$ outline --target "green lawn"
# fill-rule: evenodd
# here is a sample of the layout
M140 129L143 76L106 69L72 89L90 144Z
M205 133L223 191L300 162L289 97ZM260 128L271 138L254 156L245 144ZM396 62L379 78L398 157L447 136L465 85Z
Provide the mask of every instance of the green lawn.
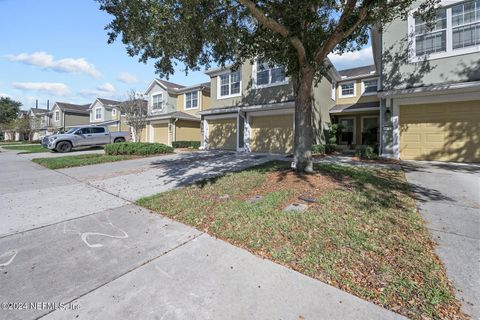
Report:
M391 170L380 170L328 164L316 165L316 174L299 176L289 170L288 163L275 162L265 165L138 200L138 204L195 227L262 257L267 258L413 319L462 317L444 268L434 252L434 244L416 208L414 199L410 193L403 172ZM300 195L315 199L305 213L284 212L283 207L298 201ZM245 201L255 195L262 195L263 199L253 204Z
M36 158L32 159L32 161L50 169L57 169L73 167L89 165L111 162L133 159L139 156L121 155L116 155L88 154L83 154L85 155L68 156L49 158Z
M22 145L3 146L1 147L8 150L12 150L21 151L20 154L30 153L34 153L51 152L49 149L44 148L39 144L24 144Z
M27 141L0 141L0 146L3 145L20 145L30 143Z

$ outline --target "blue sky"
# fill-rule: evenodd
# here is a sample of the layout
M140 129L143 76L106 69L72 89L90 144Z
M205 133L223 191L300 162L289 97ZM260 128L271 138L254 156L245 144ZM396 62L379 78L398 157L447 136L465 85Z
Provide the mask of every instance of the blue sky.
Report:
M153 60L146 64L139 63L137 58L128 56L122 43L107 44L107 33L103 28L112 20L109 15L99 10L97 2L89 0L0 0L0 95L7 95L22 102L25 110L33 106L38 98L40 107L45 107L48 98L51 106L55 100L76 103L91 103L96 96L118 99L125 97L127 90L134 89L143 92L155 76ZM368 46L362 51L331 58L338 70L372 63L371 50ZM186 76L180 65L174 76L170 77L170 81L186 85L209 81L209 77L200 72L191 72Z

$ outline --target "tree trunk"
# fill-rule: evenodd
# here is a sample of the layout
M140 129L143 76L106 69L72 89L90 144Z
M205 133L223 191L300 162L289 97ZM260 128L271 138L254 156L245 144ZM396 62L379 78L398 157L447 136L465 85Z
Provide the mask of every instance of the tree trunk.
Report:
M294 147L294 156L295 170L298 172L304 172L309 173L313 172L312 154L311 150L313 142L312 111L312 93L314 73L313 68L307 67L303 67L299 73L294 85L295 87L295 124Z

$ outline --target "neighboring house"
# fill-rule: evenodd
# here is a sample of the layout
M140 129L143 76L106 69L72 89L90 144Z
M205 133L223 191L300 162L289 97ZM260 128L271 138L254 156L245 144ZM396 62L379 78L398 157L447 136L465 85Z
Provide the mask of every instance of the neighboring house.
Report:
M473 162L480 162L480 0L464 1L441 1L433 30L429 30L426 24L412 10L407 21L397 20L380 30L373 31L372 43L376 65L381 68L381 91L378 95L381 99L381 156L404 159ZM422 2L418 0L417 7Z
M200 141L200 119L199 112L210 108L210 83L204 83L188 87L162 80L154 79L147 89L144 94L148 101L148 115L146 128L142 134L142 141L151 142L157 142L172 145L172 141Z
M89 124L90 117L89 114L89 110L90 104L80 105L62 102L57 102L52 106L52 111L50 117L50 123L48 127L48 131L51 132L62 130L79 125L84 125Z
M211 77L211 108L200 113L202 117L202 148L207 149L227 149L245 152L264 152L289 153L293 151L294 129L294 103L293 87L290 79L285 76L284 67L272 66L268 63L255 61L245 63L237 70L232 70L230 66L208 70L206 74ZM329 111L335 104L335 99L332 94L332 83L337 76L332 68L328 78L324 78L314 89L313 123L315 143L325 143L325 138L323 133L330 122Z
M10 130L3 131L3 139L7 141L22 141L29 140L29 138L28 134L24 133L19 130L13 128ZM20 111L18 115L18 118L23 118L28 116L29 111L21 110Z
M374 146L378 146L379 142L379 115L380 111L379 102L377 95L380 83L378 74L374 65L373 65L338 71L338 76L334 84L335 91L331 94L335 95L336 105L330 109L330 115L332 122L342 124L342 132L338 139L338 144L341 149L353 148L358 145L366 144Z
M121 111L120 104L122 103L119 101L101 98L97 98L90 106L88 109L89 110L90 124L94 125L107 126L111 132L126 131L130 131L130 127L126 124L125 115Z
M30 117L31 129L32 129L31 136L31 140L35 141L48 134L48 128L50 121L50 114L49 109L44 109L36 107L29 110L28 115Z

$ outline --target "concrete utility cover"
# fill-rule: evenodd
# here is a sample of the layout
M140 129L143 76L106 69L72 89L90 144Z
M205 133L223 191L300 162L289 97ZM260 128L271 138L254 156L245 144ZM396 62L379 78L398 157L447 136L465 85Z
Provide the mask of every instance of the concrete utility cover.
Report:
M308 206L304 204L294 203L292 204L291 204L284 209L285 212L291 212L289 211L298 212L303 212L307 210L308 208Z
M262 200L263 198L264 197L260 195L256 195L246 200L247 203L253 204L258 202Z

